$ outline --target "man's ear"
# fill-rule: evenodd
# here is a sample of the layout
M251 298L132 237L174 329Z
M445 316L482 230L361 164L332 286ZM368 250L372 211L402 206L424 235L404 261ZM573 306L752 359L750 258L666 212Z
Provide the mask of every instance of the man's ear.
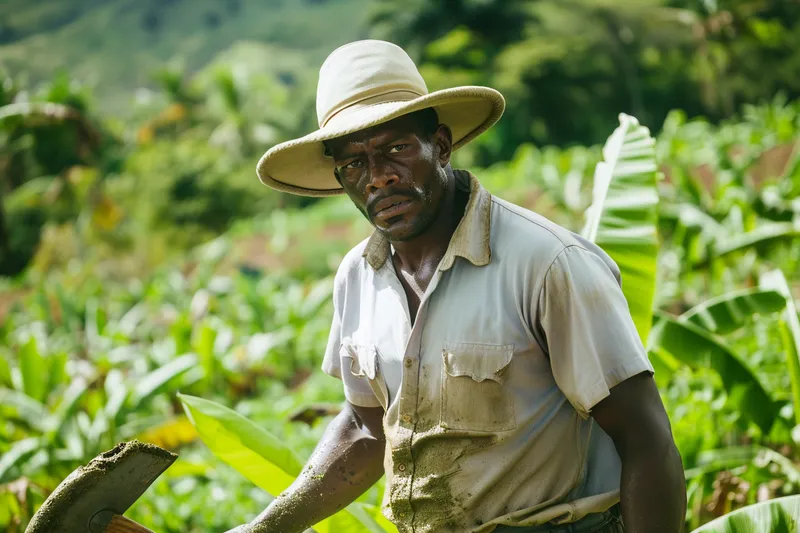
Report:
M443 167L450 163L452 151L452 133L448 125L442 124L441 123L434 134L434 139L437 149L437 157L439 164Z

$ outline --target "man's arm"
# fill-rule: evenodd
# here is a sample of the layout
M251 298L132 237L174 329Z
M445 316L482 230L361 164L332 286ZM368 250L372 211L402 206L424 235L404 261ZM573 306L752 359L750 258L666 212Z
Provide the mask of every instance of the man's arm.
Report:
M281 494L251 523L235 529L228 533L299 533L344 508L379 480L383 473L383 461L385 442L382 424L383 409L354 406L348 402L343 410L331 422L303 470L294 483Z
M591 414L601 427L612 438L622 463L621 506L626 533L678 533L683 530L686 508L686 496L685 481L681 458L673 439L670 424L654 381L648 373L642 373L626 380L610 389L610 394L592 409Z

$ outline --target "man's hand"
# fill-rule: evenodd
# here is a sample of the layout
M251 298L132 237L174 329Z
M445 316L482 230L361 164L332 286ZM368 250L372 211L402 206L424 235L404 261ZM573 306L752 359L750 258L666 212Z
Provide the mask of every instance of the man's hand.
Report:
M227 533L300 533L345 507L373 485L383 474L383 459L385 444L382 422L383 408L364 408L347 403L344 409L333 419L301 473L288 489L278 497L252 522L235 528Z
M621 507L626 533L679 533L683 529L686 507L685 479L681 459L673 439L669 421L653 379L648 373L642 373L627 380L612 388L609 396L597 404L592 410L592 415L605 432L612 438L622 463L621 496Z

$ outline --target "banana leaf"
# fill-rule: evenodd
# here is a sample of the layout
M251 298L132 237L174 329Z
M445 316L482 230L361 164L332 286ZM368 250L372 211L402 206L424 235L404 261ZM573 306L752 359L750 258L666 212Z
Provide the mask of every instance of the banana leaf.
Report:
M32 336L22 346L19 351L19 367L21 378L22 392L33 399L41 402L45 400L47 395L47 380L42 378L48 375L47 368L47 364L37 345L36 338Z
M780 270L771 270L760 277L759 283L762 288L775 290L785 298L785 306L780 323L781 333L787 356L787 365L791 382L795 419L795 424L800 424L800 318L787 280Z
M646 343L651 325L652 310L655 291L658 246L657 225L658 196L656 186L657 166L655 156L655 142L647 128L640 125L636 118L620 113L620 125L608 139L603 149L603 161L598 163L595 170L592 203L586 213L586 223L581 235L604 249L619 266L622 277L622 289L628 303L632 317L642 342Z
M41 431L44 427L44 422L47 412L46 407L41 403L21 392L11 389L0 387L0 413L4 415L2 419L10 421L12 418Z
M118 425L123 421L125 399L129 396L129 391L124 381L122 372L118 369L111 369L107 375L105 381L104 386L106 397L106 403L103 409L103 413L106 420L113 421Z
M663 388L668 387L673 375L683 364L671 354L659 346L651 346L648 350L648 357L655 371L654 378L658 387Z
M211 401L188 395L178 394L188 418L197 431L200 437L216 456L234 468L256 485L275 497L285 490L301 472L303 464L298 456L280 439L233 410ZM377 533L396 532L393 526L372 506L357 501L314 527L318 533Z
M48 429L47 438L50 442L57 436L68 422L81 400L87 392L89 388L89 384L83 378L77 377L64 392L57 409L49 415L45 425Z
M650 335L650 347L663 349L685 364L693 368L710 367L720 375L728 396L728 402L738 410L748 419L760 427L763 432L768 432L778 412L778 406L763 386L751 368L721 340L702 328L688 321L681 321L658 311L656 315L658 319Z
M730 446L725 448L703 451L698 454L695 467L685 470L685 477L689 479L710 473L726 470L732 470L744 466L748 466L765 469L769 469L769 477L775 478L779 476L785 477L791 483L800 483L800 472L791 459L769 448L759 445L750 445L748 446Z
M128 399L130 408L129 412L136 411L149 399L159 393L165 391L169 384L195 367L199 364L197 354L189 353L175 359L151 372L137 382Z
M0 458L0 484L10 481L10 475L16 467L20 467L38 451L42 449L42 441L37 437L31 437L17 441Z
M754 314L764 314L776 312L786 308L786 298L776 290L753 289L745 289L740 291L731 292L708 300L694 307L680 316L681 321L687 320L713 333L722 334L734 331L745 325Z
M320 523L315 525L313 529L317 533L368 533L397 532L395 526L384 517L376 506L358 502L354 502L348 506L345 510L336 514Z
M779 223L765 223L752 231L720 238L711 248L710 252L698 258L693 266L697 268L707 267L712 259L722 258L755 249L759 254L763 254L778 243L787 242L800 238L800 224L791 222Z
M697 456L695 464L692 468L686 469L684 473L687 480L692 479L710 473L726 470L730 470L753 462L758 455L764 448L757 445L750 446L730 446L725 448L708 450L701 451Z
M212 401L188 395L178 394L188 418L197 431L200 437L213 453L271 495L276 496L288 487L301 472L303 463L299 457L287 446L280 439L236 412Z
M762 502L742 508L719 518L697 529L692 533L784 533L797 532L800 525L800 495L794 495Z

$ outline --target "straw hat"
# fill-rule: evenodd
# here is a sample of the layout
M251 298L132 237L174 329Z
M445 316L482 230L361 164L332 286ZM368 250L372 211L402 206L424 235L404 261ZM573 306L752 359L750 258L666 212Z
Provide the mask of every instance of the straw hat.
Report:
M277 190L308 196L329 196L344 192L333 174L334 163L331 157L325 156L322 142L380 124L406 114L428 108L436 109L440 122L449 126L453 134L453 150L463 146L493 125L502 115L505 104L502 95L494 89L476 86L464 86L429 93L425 83L414 63L403 49L389 42L374 40L364 40L350 43L338 48L327 57L320 70L316 103L319 129L303 137L276 145L262 156L257 166L257 173L263 183Z

